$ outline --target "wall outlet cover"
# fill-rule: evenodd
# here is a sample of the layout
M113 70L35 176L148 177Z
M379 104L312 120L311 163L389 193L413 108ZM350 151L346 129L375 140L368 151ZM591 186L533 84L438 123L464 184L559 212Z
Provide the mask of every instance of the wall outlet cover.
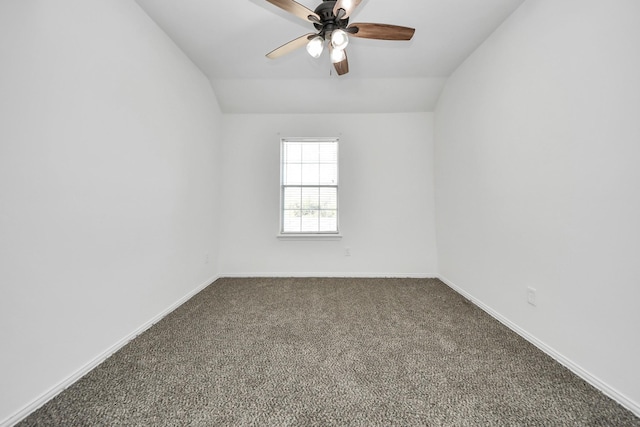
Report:
M536 289L532 287L528 287L527 290L527 302L531 305L536 306Z

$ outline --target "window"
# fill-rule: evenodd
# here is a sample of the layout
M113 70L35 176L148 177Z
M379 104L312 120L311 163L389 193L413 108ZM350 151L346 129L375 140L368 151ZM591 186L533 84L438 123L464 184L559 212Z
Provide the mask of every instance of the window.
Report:
M281 235L301 235L305 234L322 235L338 235L338 138L287 138L281 140Z

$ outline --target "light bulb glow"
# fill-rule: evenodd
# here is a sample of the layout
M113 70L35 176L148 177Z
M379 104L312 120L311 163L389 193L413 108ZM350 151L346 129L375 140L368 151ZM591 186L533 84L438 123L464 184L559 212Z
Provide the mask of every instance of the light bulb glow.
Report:
M331 49L331 50L330 54L332 63L336 64L346 59L346 55L344 50L342 49Z
M349 39L346 32L340 29L336 29L338 30L333 31L331 37L331 43L334 49L342 50L348 45Z
M324 44L324 40L321 36L316 36L309 41L306 46L307 52L314 58L319 58L323 51Z

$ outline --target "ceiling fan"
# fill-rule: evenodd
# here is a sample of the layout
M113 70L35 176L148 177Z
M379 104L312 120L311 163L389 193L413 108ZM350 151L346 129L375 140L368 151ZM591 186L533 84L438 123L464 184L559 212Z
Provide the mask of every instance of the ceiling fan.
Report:
M321 56L326 40L329 49L331 60L338 75L346 74L349 70L348 62L345 48L349 41L349 36L364 38L384 40L411 40L416 29L395 25L372 23L357 23L349 24L349 17L362 0L325 0L313 11L293 0L266 0L276 6L304 20L312 23L318 32L305 34L277 48L266 55L268 58L275 59L304 46L312 57L317 58Z

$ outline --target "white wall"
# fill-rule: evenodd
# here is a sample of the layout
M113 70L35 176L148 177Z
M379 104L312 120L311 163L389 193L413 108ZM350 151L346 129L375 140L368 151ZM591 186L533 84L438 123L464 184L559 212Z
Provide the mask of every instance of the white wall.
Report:
M601 1L597 0L528 0L449 78L436 111L436 193L439 272L445 279L523 331L603 388L640 414L640 335L640 262L640 77L640 3L636 0ZM537 288L537 307L526 304L526 286Z
M139 8L134 2L126 0L70 0L48 1L0 1L0 425L64 381L186 295L212 280L217 272L217 147L221 115L208 81Z
M431 113L407 114L297 115L224 115L223 172L223 195L224 211L222 237L224 248L220 256L222 275L299 275L436 276L436 261L433 196L433 126ZM289 136L340 136L340 183L339 192L341 241L284 241L276 239L279 229L279 184L280 138ZM345 247L351 248L351 257L344 256Z

